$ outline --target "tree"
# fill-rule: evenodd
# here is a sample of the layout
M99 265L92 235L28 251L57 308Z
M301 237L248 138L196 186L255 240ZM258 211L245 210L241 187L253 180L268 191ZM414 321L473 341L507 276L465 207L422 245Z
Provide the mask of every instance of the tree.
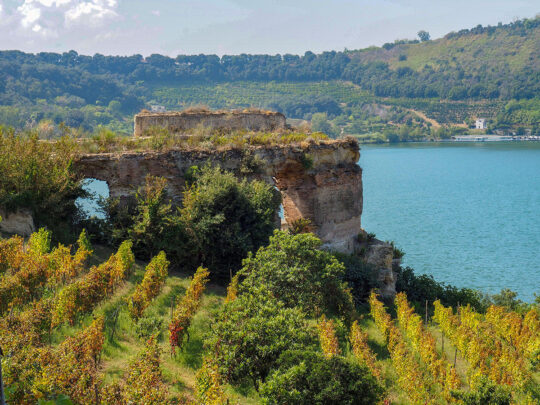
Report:
M418 32L418 36L422 42L425 42L430 40L430 35L427 31L423 30L421 30Z
M311 351L287 351L279 358L279 366L262 386L260 394L265 404L296 404L300 405L325 404L376 404L382 397L383 389L377 382L366 367L350 361L340 356L325 358L322 354Z
M353 308L351 296L347 289L347 285L342 281L345 275L345 267L330 253L321 249L322 242L313 234L307 233L292 235L286 232L276 230L267 247L262 248L254 255L248 256L239 275L245 278L239 289L240 293L253 290L259 286L263 286L289 308L298 307L310 315L316 316L322 313L333 314L339 314L347 318Z
M240 384L250 381L257 390L260 383L264 381L274 367L281 354L287 350L303 350L310 347L315 349L317 342L314 330L308 326L305 316L298 308L287 308L279 301L263 289L259 288L243 294L223 307L213 328L213 335L206 341L206 345L210 350L210 355L219 367L219 373L224 379L233 384Z
M208 166L202 169L195 182L184 194L184 206L181 210L181 221L193 246L189 254L196 257L198 262L209 269L213 278L217 280L228 280L231 273L240 268L242 259L251 252L266 244L275 226L276 213L280 203L280 197L270 185L260 181L240 181L231 173L223 171L219 167L213 168Z

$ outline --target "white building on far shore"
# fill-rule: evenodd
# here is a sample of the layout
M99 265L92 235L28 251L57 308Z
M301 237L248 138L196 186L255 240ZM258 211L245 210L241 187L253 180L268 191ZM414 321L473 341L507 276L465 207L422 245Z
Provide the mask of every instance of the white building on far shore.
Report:
M486 119L482 118L478 118L477 120L476 118L475 128L478 129L487 129L487 123Z

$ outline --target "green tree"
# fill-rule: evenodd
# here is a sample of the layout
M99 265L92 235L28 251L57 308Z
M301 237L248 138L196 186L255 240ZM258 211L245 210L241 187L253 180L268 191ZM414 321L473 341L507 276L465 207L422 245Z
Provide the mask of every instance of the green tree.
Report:
M311 123L312 131L317 132L321 132L330 136L331 137L335 137L339 135L337 130L330 122L327 117L327 113L316 113L312 115Z
M345 266L341 263L330 253L321 249L322 242L315 235L308 233L293 235L286 232L276 230L270 240L268 246L261 248L255 255L251 255L244 261L244 265L239 274L245 278L239 289L240 293L262 286L281 301L289 308L298 307L310 315L317 316L322 313L339 314L347 318L353 309L351 296L347 289L347 285L342 281L345 275Z
M419 39L423 42L429 41L430 39L430 35L427 31L423 30L420 30L418 33L418 35Z
M279 366L261 387L260 394L265 404L273 405L284 404L310 405L343 404L371 405L379 402L384 391L367 368L344 358L340 356L325 358L321 353L306 351L287 351L279 358Z
M263 288L259 288L243 294L234 300L228 303L222 308L212 329L212 335L206 342L206 346L210 349L211 355L219 366L219 372L227 381L233 384L241 384L249 381L257 390L260 383L264 381L274 367L281 354L287 350L303 350L310 347L315 348L317 344L317 339L314 330L308 326L305 316L298 308L287 308Z
M266 243L276 225L276 215L281 199L272 186L260 181L239 181L234 175L219 168L204 167L197 177L195 183L185 191L181 219L194 248L189 253L197 258L198 263L210 269L213 279L228 280L230 273L240 268L242 259Z

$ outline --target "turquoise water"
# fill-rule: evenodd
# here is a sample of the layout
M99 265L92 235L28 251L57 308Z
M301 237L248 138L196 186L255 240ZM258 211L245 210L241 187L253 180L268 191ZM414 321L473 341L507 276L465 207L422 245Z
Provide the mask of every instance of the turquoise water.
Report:
M417 273L431 274L437 280L463 287L476 288L489 293L498 293L503 287L517 291L521 300L534 301L534 293L540 294L540 143L517 142L503 143L433 143L363 146L359 163L363 169L364 199L362 226L369 232L374 232L379 239L395 241L397 246L406 252L403 264L413 267Z

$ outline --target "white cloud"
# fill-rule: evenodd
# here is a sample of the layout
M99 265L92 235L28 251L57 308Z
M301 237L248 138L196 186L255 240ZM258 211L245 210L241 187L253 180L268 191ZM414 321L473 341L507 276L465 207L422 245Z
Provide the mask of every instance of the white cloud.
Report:
M40 19L41 15L41 9L34 4L32 0L26 0L21 6L17 8L17 9L22 16L21 23L25 28L31 27L32 25Z
M29 32L37 33L43 36L54 34L63 27L68 28L75 26L84 25L92 27L100 26L107 19L117 17L116 9L118 6L118 0L21 0L21 5L17 7L15 15L17 16L21 26Z
M153 10L150 12L154 15L159 17L161 14L160 10Z

